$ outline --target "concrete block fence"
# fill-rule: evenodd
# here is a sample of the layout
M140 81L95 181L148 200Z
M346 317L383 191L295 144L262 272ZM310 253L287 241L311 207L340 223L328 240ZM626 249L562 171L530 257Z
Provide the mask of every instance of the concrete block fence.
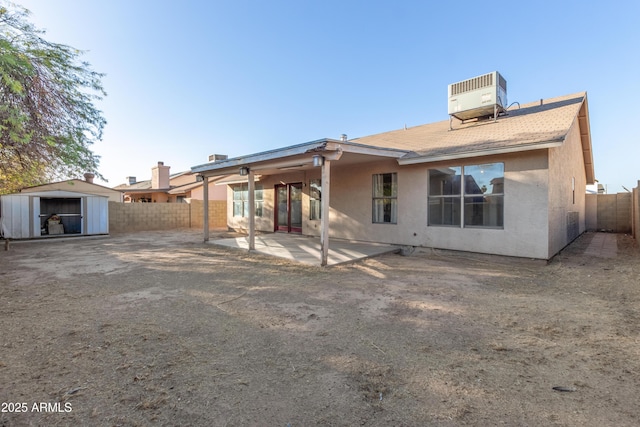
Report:
M204 202L199 200L192 200L191 203L127 203L109 202L109 232L127 232L153 230L165 230L181 228L202 228L204 223ZM211 229L227 227L226 216L226 201L209 201L209 223Z

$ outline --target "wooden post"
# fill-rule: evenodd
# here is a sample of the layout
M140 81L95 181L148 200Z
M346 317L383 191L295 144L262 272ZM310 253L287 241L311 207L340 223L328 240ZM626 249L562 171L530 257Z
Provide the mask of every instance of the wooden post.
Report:
M330 167L331 161L325 158L322 165L321 176L321 245L321 266L326 266L328 261L329 243L329 218L330 196Z
M203 179L203 212L204 242L209 242L209 207L208 203L209 199L208 189L208 181L209 183L208 177L204 176Z
M248 206L249 204L248 213L249 242L249 251L255 250L255 189L254 174L253 170L249 168L248 179Z

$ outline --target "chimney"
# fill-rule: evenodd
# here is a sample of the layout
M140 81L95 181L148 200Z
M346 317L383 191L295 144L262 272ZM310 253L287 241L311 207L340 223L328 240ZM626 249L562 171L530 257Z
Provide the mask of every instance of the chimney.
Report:
M170 167L164 165L163 161L158 161L158 165L152 168L152 189L170 189L170 183L169 174Z
M130 177L126 177L127 185L131 185L136 184L136 177L134 176L128 176Z
M88 183L92 183L93 185L93 181L95 176L93 173L91 173L88 172L84 174L85 181Z
M341 134L341 140L342 142L346 142L347 140L347 135L345 134Z

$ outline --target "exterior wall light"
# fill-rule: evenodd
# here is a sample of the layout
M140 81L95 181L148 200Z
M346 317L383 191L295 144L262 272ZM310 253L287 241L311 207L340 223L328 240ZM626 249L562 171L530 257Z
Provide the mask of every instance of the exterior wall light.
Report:
M313 166L315 167L319 167L323 165L324 163L324 157L321 155L314 155L313 158Z
M204 176L202 175L196 175L196 181L199 182L203 182L204 180Z
M240 177L241 176L247 176L249 173L249 168L247 167L241 167L239 170Z

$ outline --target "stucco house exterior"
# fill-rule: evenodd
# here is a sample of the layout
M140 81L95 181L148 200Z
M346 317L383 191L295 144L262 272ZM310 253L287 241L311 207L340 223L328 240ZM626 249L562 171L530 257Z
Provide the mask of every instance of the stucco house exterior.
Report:
M549 259L585 230L585 187L595 182L591 142L587 93L578 93L511 107L492 117L464 121L453 119L352 139L325 139L192 167L192 172L225 185L227 189L228 227L248 231L251 240L256 231L296 233L320 237L323 253L327 251L330 238L335 238L543 259Z

